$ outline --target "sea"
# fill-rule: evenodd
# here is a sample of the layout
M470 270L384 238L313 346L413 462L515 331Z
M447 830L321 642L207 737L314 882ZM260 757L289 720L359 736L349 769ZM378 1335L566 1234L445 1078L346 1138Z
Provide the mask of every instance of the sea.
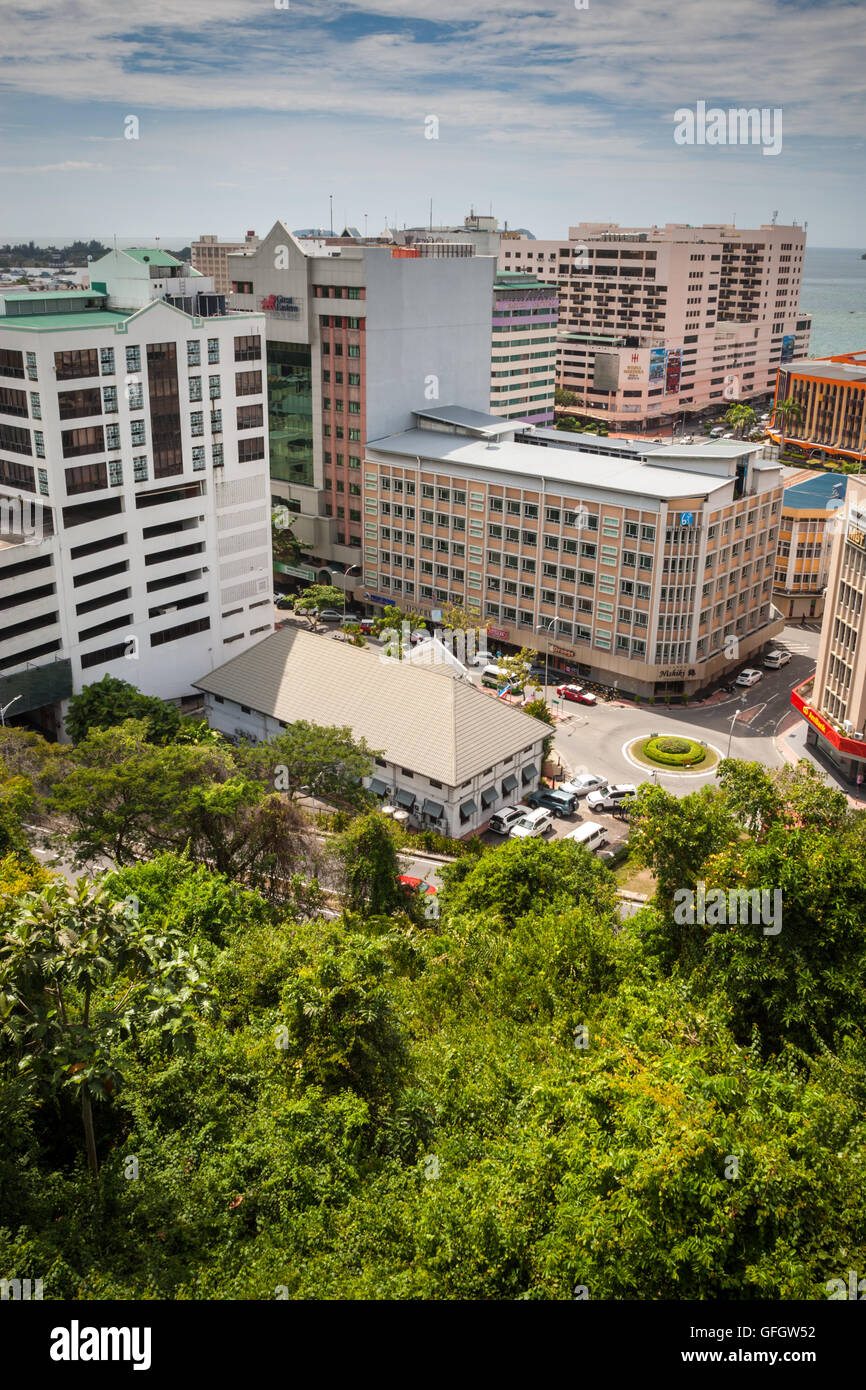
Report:
M866 248L815 248L807 245L799 308L813 316L809 355L822 356L866 349L866 260L860 259Z

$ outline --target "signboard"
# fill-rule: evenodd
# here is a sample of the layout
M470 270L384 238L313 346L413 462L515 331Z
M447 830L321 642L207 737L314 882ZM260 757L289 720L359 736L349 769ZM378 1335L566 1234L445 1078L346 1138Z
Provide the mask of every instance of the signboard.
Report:
M866 741L855 739L841 735L802 698L797 687L791 690L791 703L808 722L841 753L860 758L866 758Z
M653 382L663 381L665 374L665 367L666 351L663 347L650 350L649 367L649 380Z
M661 679L677 679L695 676L695 668L677 668L675 669L658 669L658 677Z
M500 640L507 640L509 636L509 630L491 627L487 628L488 636Z
M363 597L369 601L375 603L380 603L384 605L390 605L394 602L391 598L378 595L367 591L363 591Z
M694 512L681 512L679 515L679 525L681 526L694 525Z
M673 394L679 392L682 361L682 349L670 349L667 354L665 382L665 394Z
M280 295L272 294L263 297L261 306L263 310L282 312L296 312L299 307L293 298Z
M781 361L789 361L793 359L795 352L795 346L796 340L794 335L784 335L782 339L782 344Z

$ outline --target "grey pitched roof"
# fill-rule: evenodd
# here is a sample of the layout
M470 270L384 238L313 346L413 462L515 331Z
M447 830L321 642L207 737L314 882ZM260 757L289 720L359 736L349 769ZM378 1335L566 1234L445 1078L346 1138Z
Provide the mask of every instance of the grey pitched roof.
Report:
M290 626L277 631L194 683L196 687L289 723L302 720L328 726L347 726L390 761L453 787L463 783L509 755L523 751L551 732L547 725L462 680L450 678L439 669L383 659L379 650L368 651Z

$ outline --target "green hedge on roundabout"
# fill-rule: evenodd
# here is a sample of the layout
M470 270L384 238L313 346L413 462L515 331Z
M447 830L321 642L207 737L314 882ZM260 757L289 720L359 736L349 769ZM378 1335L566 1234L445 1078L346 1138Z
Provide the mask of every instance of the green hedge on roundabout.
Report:
M648 739L641 745L640 750L646 758L661 765L686 767L695 765L705 760L708 750L698 742L690 739L676 737L655 736Z

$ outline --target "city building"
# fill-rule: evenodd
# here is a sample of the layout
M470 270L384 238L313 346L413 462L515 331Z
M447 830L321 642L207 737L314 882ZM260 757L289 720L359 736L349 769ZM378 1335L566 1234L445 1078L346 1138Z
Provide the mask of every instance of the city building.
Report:
M522 238L533 240L532 233L524 228L509 230L507 221L501 229L497 217L478 214L472 208L461 225L432 225L390 230L395 244L406 246L417 246L422 244L448 243L470 247L475 255L498 255L502 242Z
M554 420L554 395L556 380L558 302L556 291L530 273L500 272L495 276L492 332L490 409L493 414L541 425L552 425Z
M829 760L847 780L861 785L866 773L866 643L861 641L866 579L866 480L853 476L848 479L846 507L833 529L833 542L820 642L814 677L792 690L791 702L807 723L807 743Z
M293 528L304 552L300 565L279 565L289 578L334 583L352 592L360 577L364 531L362 460L365 440L409 427L415 409L426 401L457 399L486 412L490 397L491 307L496 259L474 256L444 259L422 255L418 250L365 243L338 245L300 241L279 221L252 254L229 258L233 283L231 303L237 310L265 314L272 493L274 500L295 513Z
M784 626L771 600L783 487L779 463L764 446L731 441L657 448L641 459L543 447L515 441L515 423L454 406L416 411L414 428L368 442L364 458L364 591L372 604L402 603L428 615L449 601L465 606L475 622L485 622L491 644L549 650L553 666L569 675L600 681L641 697L696 693L730 670L732 659L756 655Z
M209 312L222 302L208 279L154 248L129 248L94 261L88 292L0 293L0 607L0 706L16 699L10 718L29 712L50 732L60 732L60 702L108 672L167 700L193 696L192 679L273 629L270 512L263 366L264 320L260 314L229 316Z
M780 443L784 431L786 442L809 454L836 454L858 460L861 467L866 453L866 350L819 359L792 362L779 368L774 411L769 428L770 435ZM790 398L801 406L801 419L785 419L775 412L775 405Z
M782 468L785 484L775 573L774 598L777 607L787 619L820 617L824 610L824 593L827 585L835 524L844 509L846 478L827 472L804 469Z
M257 248L260 242L254 231L250 230L246 234L243 242L222 242L214 235L202 235L199 240L192 243L190 248L191 262L194 268L204 275L211 278L216 292L225 295L230 292L231 284L228 262L228 255L245 254Z
M499 270L529 272L559 288L558 385L573 393L579 412L633 433L673 425L716 404L723 410L734 400L762 397L774 389L779 364L808 353L811 319L798 308L806 236L803 227L769 225L751 231L724 225L625 228L613 223L583 223L569 229L569 239L504 242L499 249Z
M479 829L498 808L515 802L539 785L548 726L469 683L448 674L447 667L414 665L319 636L287 626L195 682L204 695L208 722L231 739L268 740L294 722L305 720L328 726L347 727L377 753L375 775L366 783L375 795L408 811L414 823L458 838Z

